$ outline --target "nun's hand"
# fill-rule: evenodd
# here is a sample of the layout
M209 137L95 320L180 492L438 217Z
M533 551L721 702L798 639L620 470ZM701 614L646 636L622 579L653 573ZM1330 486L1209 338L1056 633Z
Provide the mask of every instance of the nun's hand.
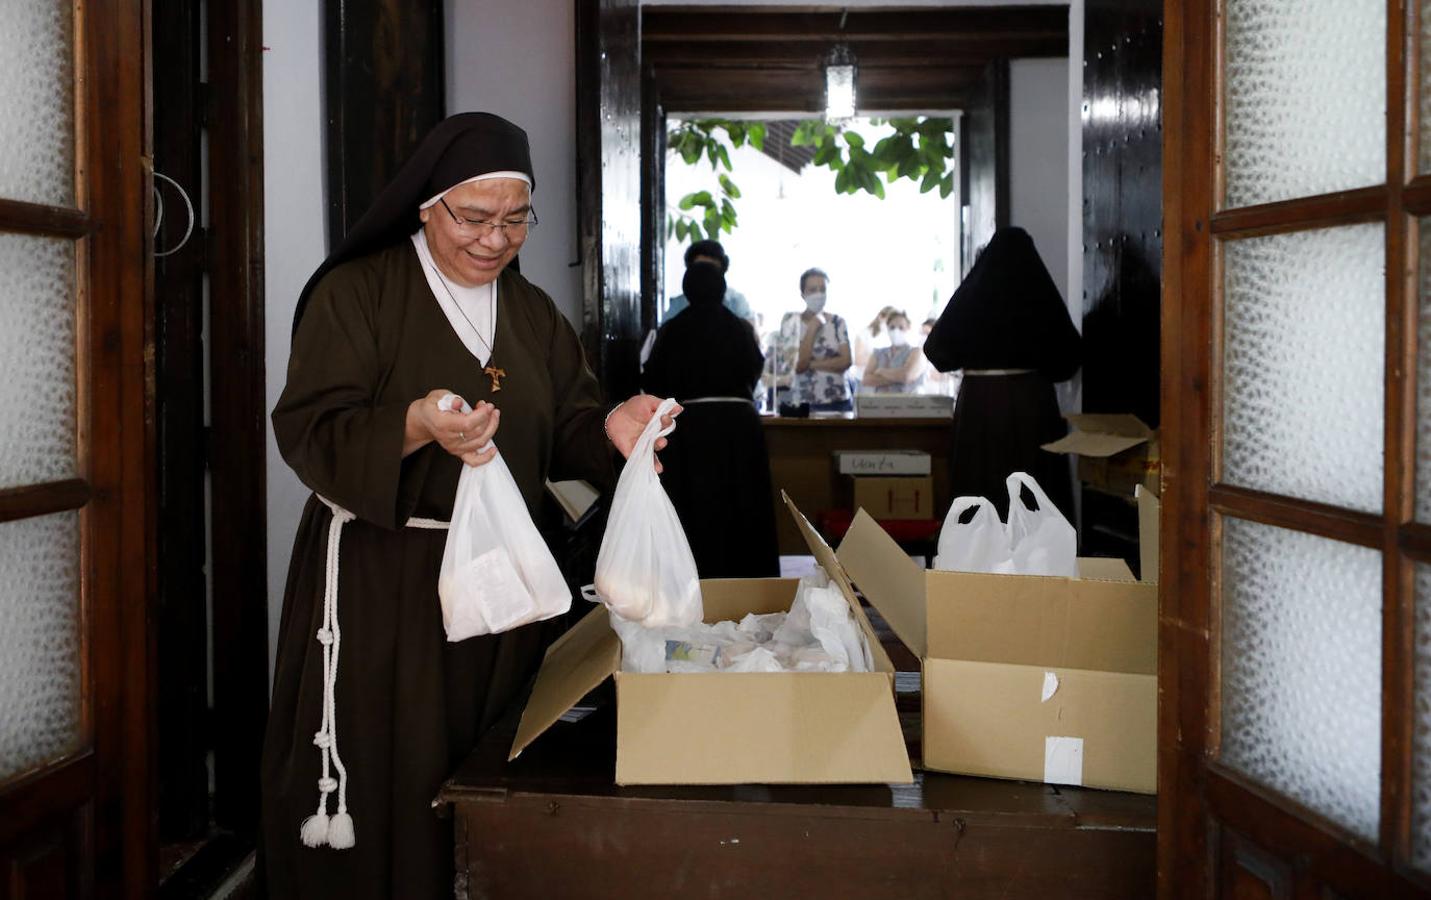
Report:
M490 443L500 423L500 410L482 400L468 413L443 409L438 405L442 397L453 392L438 388L409 407L407 433L404 446L405 454L430 441L435 441L446 451L470 466L484 465L496 456L496 447ZM460 398L452 405L460 409L463 404Z
M630 398L614 410L606 420L606 434L624 457L629 457L646 426L664 400L644 393ZM662 429L672 427L674 417L683 410L678 404L669 415L662 417L661 425ZM666 438L658 438L654 449L659 451L667 445ZM658 458L655 463L656 471L661 472L663 468Z

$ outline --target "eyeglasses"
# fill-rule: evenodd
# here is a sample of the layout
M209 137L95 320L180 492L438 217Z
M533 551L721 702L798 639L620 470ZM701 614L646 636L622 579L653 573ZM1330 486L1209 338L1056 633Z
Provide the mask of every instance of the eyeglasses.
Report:
M507 240L520 239L525 236L530 228L539 224L534 210L529 210L525 219L517 221L495 222L467 219L457 215L442 197L439 201L453 219L459 232L464 236L483 240L496 231L501 231Z

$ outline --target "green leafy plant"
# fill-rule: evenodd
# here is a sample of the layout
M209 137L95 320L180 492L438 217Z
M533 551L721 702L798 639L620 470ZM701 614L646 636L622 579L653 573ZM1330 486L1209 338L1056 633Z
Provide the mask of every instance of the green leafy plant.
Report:
M792 136L790 145L814 148L812 164L827 167L836 173L835 190L845 195L863 191L883 199L886 185L902 178L917 182L922 194L938 189L942 199L954 192L955 164L952 117L905 117L871 121L891 127L894 132L867 148L865 137L843 125L812 118L801 123ZM732 233L739 221L734 201L740 199L740 190L728 173L733 172L728 150L748 144L763 150L767 130L763 123L724 119L685 120L667 133L668 151L692 167L705 159L717 176L716 186L687 194L677 202L678 213L667 216L667 236L682 241L717 237L721 232Z
M882 138L871 148L866 146L865 138L858 133L821 120L807 120L798 126L791 139L792 146L808 146L816 150L812 164L826 167L836 172L835 191L844 194L853 194L861 190L883 199L885 195L884 185L905 178L918 182L922 194L938 189L941 198L946 198L953 192L955 171L954 145L952 139L953 119L938 117L875 119L872 123L889 125L895 133Z
M718 190L703 190L686 194L678 203L679 214L667 215L667 237L675 236L679 241L715 238L722 230L730 234L739 221L733 201L741 197L739 188L727 173L733 171L728 150L748 144L758 149L763 149L766 130L764 123L719 119L685 120L667 135L668 151L679 156L689 166L698 165L703 157L716 173ZM724 138L718 135L718 131L724 132Z

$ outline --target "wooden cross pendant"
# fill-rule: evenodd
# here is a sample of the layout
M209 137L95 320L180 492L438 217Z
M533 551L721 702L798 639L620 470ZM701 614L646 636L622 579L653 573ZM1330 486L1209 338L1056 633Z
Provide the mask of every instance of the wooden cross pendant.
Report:
M500 380L507 375L504 369L488 366L482 370L491 380L491 392L496 393L501 391L501 387Z

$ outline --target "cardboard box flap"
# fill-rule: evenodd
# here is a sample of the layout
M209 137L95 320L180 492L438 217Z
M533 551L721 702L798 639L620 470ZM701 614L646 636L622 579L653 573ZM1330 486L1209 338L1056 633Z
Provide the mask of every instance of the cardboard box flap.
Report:
M927 649L926 612L924 570L909 557L872 517L860 509L841 543L837 555L841 564L853 577L865 596L884 618L904 645L917 656L925 657Z
M1101 415L1087 414L1067 416L1071 429L1069 434L1058 440L1041 446L1044 450L1056 453L1067 453L1096 458L1107 458L1131 449L1152 439L1153 431L1134 415Z
M894 672L893 664L875 636L873 628L858 599L849 576L833 550L783 490L781 496L816 561L838 587L850 608L853 617L867 638L875 670L885 672Z
M1081 558L1077 560L1078 576L1083 579L1132 582L1136 580L1126 562L1118 558Z
M549 648L522 716L508 760L515 759L528 745L554 724L586 695L619 670L621 657L620 640L610 626L606 606L598 605Z
M1142 485L1135 487L1135 496L1138 509L1139 529L1140 573L1142 582L1155 583L1159 581L1160 551L1159 543L1160 531L1160 500L1157 494Z
M1157 587L1130 580L1107 580L931 571L928 575L928 656L967 661L1155 675L1157 647Z

